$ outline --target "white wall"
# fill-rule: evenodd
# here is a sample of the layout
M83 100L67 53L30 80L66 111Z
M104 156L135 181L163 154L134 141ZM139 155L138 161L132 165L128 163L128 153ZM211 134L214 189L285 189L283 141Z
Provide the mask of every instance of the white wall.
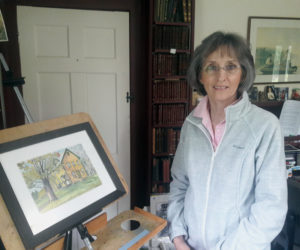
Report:
M293 17L300 18L300 0L195 0L195 26L194 43L195 47L199 45L204 38L210 34L216 31L234 32L239 34L246 38L247 36L248 16L283 17ZM280 84L275 87L282 87L286 86L290 88L290 95L291 93L291 88L300 88L300 84ZM263 89L265 85L260 85L259 90Z
M290 17L296 17L300 18L300 0L195 0L195 46L199 45L206 36L217 30L235 32L245 37L247 34L247 25L249 16Z

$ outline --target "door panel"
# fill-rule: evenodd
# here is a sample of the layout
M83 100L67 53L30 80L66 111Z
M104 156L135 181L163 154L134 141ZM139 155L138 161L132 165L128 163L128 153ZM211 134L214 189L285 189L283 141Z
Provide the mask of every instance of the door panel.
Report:
M106 132L102 136L111 153L113 154L117 153L117 142L116 137L118 133L117 130L117 112L111 112L111 110L117 110L117 106L116 97L117 86L115 74L93 74L73 73L72 76L72 101L75 113L81 111L88 112L92 116L95 123L98 129ZM79 103L76 101L79 100Z
M39 113L39 117L41 117L41 120L49 119L73 113L72 112L72 106L70 95L70 80L69 73L40 73L37 75L38 101L40 105Z
M36 55L38 57L69 57L68 34L68 26L62 25L58 26L42 25L37 25L34 27Z
M84 46L83 50L85 59L86 58L115 58L115 34L114 29L107 29L92 27L85 27L83 35L84 35L83 42ZM101 44L106 44L106 46L104 47L98 45Z

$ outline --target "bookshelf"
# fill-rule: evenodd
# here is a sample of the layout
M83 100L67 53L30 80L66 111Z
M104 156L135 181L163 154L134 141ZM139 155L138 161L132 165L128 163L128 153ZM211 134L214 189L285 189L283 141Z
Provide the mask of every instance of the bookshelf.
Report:
M152 193L165 193L169 192L169 184L171 180L170 169L172 162L180 136L180 130L185 118L189 112L191 107L191 90L186 81L186 73L193 50L194 30L194 0L149 0L149 43L148 102L148 139L149 143L148 152L148 165L147 170L149 198Z
M276 81L272 83L254 83L252 88L248 92L250 100L252 103L264 109L273 113L279 118L283 105L286 100L300 100L299 95L300 92L299 83L293 82L288 82L284 83L284 82L277 83ZM271 99L268 98L267 92L270 87L274 95L275 96Z

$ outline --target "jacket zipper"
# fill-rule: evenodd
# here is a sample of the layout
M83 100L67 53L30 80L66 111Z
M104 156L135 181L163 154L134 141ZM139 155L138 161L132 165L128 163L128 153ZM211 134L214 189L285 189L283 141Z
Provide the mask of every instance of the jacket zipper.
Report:
M206 217L208 207L209 189L210 185L209 185L212 173L212 170L215 156L215 152L212 144L211 139L208 135L206 130L201 127L203 126L199 125L198 126L199 128L204 134L208 140L211 147L213 153L212 158L211 165L210 163L208 177L206 185L206 190L205 205L203 215L202 233L203 243L205 247L206 245L206 234L205 230L206 224Z
M207 132L203 130L203 128L202 127L198 125L198 126L203 133L204 133L208 140L210 145L213 152L211 164L210 163L208 177L206 185L206 190L207 190L206 194L204 211L203 215L203 219L202 234L204 246L206 247L206 230L205 232L207 214L208 206L208 202L210 189L210 185L213 167L214 165L215 156L222 142L226 131L227 123L225 123L225 127L223 135L220 142L215 151L214 150L211 140L207 134Z

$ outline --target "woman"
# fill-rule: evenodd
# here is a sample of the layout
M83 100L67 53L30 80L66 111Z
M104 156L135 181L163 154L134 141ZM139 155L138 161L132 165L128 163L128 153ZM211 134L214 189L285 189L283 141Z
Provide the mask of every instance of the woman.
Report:
M193 111L186 119L182 128L180 140L171 170L173 179L170 192L170 201L168 209L168 219L170 223L170 236L177 249L187 249L208 250L212 249L231 250L261 250L270 249L270 244L280 231L284 223L287 207L287 189L283 140L278 120L274 115L255 106L250 103L246 91L252 86L255 76L253 58L245 41L240 36L229 33L216 32L204 39L202 43L195 51L188 73L188 81L197 91L205 96Z

